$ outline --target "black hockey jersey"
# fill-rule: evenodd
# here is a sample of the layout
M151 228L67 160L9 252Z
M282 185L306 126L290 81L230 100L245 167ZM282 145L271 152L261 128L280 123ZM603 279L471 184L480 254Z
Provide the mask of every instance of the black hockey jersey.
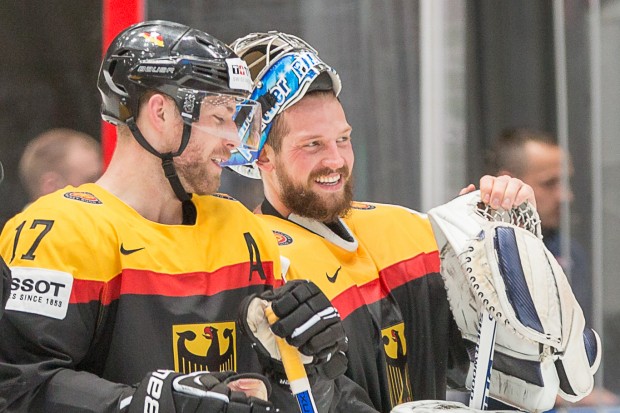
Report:
M262 217L277 237L282 255L292 261L286 275L286 279L308 279L314 281L330 299L342 316L349 341L349 366L347 375L367 390L377 410L388 412L397 404L412 400L429 399L445 399L448 371L458 381L464 380L468 366L468 359L450 311L443 282L439 273L440 263L437 248L430 224L426 216L399 206L354 202L351 212L336 224L327 226L319 222L292 215L284 220L266 200L262 206Z
M194 225L164 225L150 221L97 185L89 184L76 188L69 187L40 199L7 223L0 239L0 254L6 258L13 272L12 290L4 317L0 321L0 410L27 412L65 412L69 411L118 412L120 399L133 392L130 386L140 381L148 371L164 368L185 372L200 370L231 370L260 372L258 361L247 339L238 333L235 322L240 301L249 294L258 293L281 284L279 251L270 231L240 203L226 196L193 196L198 216Z

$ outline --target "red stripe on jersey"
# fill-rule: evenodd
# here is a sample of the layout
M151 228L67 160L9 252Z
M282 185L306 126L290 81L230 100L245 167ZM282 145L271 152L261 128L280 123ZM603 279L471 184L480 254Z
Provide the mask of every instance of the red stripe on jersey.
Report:
M70 299L70 304L85 303L98 300L101 296L103 302L104 298L102 292L105 286L106 287L106 283L101 281L74 279ZM116 284L119 277L116 277L107 284L109 285ZM104 304L109 304L109 302L104 302Z
M337 296L332 299L332 303L334 307L339 311L340 316L343 320L356 309L362 307L365 303L363 296L356 291L356 287L354 286L345 290Z
M386 292L382 290L380 280L376 279L358 287L351 287L341 293L332 300L332 304L336 307L342 319L344 319L350 314L359 308L366 304L370 304L380 300L386 296Z
M179 274L166 274L146 270L124 269L121 274L106 283L100 281L74 280L70 303L74 304L100 301L103 305L107 305L121 296L127 294L179 297L199 295L209 296L224 291L255 285L272 285L276 287L281 286L281 280L276 280L273 275L273 266L271 262L263 263L266 280L262 279L257 272L253 272L250 280L250 263L245 263L228 266L210 273L202 272Z
M390 291L411 281L433 273L438 273L440 268L440 263L437 251L426 254L420 254L417 256L392 265L380 271L380 278L376 279L358 287L350 287L332 299L333 304L338 310L342 319L344 319L357 309L366 304L371 304L380 300L386 297ZM383 283L384 288L380 287Z
M413 280L417 279L429 274L435 273L439 273L440 269L439 251L434 251L429 253L422 253L411 259L405 260L390 266L380 271L380 277L390 291Z

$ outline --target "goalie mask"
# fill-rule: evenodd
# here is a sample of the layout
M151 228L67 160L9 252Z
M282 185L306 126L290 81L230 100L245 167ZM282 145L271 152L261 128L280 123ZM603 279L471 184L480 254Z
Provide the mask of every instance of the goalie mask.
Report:
M266 33L254 33L236 40L230 47L247 63L254 83L254 88L250 98L259 102L262 107L262 119L260 141L255 149L238 148L224 165L247 177L260 179L260 175L255 164L266 141L275 117L300 100L308 92L314 90L332 90L337 97L341 91L341 81L336 71L322 61L313 47L298 37L274 31Z

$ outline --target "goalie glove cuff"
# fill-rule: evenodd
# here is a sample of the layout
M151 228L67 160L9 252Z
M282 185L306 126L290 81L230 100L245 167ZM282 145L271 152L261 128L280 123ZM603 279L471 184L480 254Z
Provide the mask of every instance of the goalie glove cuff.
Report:
M562 398L570 402L575 402L581 399L584 394L588 394L592 389L593 384L591 378L597 370L599 366L601 358L601 342L597 332L587 327L582 334L582 345L579 337L575 337L574 340L569 342L569 345L563 354L555 362L556 369L558 373L559 380L560 394ZM589 370L589 375L579 374L585 370Z

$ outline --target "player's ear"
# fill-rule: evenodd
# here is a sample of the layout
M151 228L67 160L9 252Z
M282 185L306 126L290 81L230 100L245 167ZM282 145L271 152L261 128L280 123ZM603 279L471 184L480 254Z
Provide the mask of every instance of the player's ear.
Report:
M64 187L67 183L61 174L55 171L47 171L41 175L39 183L41 194L45 194L53 192L59 189Z
M160 94L153 94L144 105L143 109L146 113L151 123L154 127L158 129L163 127L163 122L171 116L167 112L169 109L167 104L166 106L166 100L164 96Z
M262 150L256 163L259 168L264 172L272 172L275 168L275 153L273 149L269 144L265 144Z

